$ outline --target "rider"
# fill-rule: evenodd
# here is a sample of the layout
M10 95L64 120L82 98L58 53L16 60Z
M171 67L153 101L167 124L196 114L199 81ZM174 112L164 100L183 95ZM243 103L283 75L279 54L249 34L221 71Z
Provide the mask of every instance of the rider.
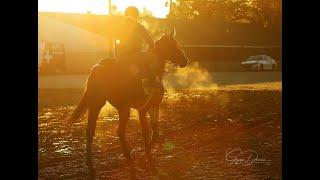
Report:
M145 59L141 53L142 49L143 40L147 43L148 47L148 51L154 48L154 41L144 26L138 22L139 10L133 6L129 6L125 11L125 16L122 22L121 22L119 30L117 31L116 50L116 55L121 61L125 62L129 62L129 63L133 61L138 62L142 60L140 59ZM142 79L142 85L144 89L145 95L150 95L154 91L155 87L155 77L145 76ZM134 70L140 72L145 70L149 67L140 67L146 65L140 62L138 69ZM147 62L150 64L151 62Z
M139 12L139 11L136 7L132 6L129 6L125 11L125 17L122 22L119 30L117 33L117 44L116 53L119 58L126 55L140 52L142 49L142 40L143 40L147 43L148 47L148 49L150 49L154 48L154 43L153 39L143 25L138 22Z

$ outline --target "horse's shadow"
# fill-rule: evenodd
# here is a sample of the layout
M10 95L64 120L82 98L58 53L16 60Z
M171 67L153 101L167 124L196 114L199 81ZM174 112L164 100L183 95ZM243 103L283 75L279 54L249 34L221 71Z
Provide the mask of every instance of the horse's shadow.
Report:
M93 165L92 158L93 157L87 157L86 162L86 163L88 170L88 179L93 180L96 178L96 173Z
M123 166L128 168L124 168L127 169L129 171L130 175L130 179L137 179L137 174L142 173L150 173L150 172L154 175L158 175L158 171L156 163L154 161L152 164L148 164L146 161L146 159L141 156L140 157L136 157L138 158L132 161L134 162L126 162ZM86 163L88 171L88 179L92 180L96 179L96 171L93 164L92 157L90 156L86 158Z

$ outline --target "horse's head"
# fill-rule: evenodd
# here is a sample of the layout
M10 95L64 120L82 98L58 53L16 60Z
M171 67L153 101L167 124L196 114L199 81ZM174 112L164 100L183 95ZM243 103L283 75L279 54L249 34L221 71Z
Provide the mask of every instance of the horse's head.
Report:
M173 30L170 34L166 33L160 39L155 42L155 48L160 58L167 60L175 64L180 66L181 68L186 66L188 62L188 58L186 57L184 52L182 51L177 42L175 39L175 29L173 29Z

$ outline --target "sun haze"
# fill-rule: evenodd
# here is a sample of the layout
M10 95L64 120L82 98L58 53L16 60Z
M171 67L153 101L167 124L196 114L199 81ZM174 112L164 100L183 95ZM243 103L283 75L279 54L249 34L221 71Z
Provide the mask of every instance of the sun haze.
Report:
M108 4L108 0L38 0L38 11L56 12L77 13L85 13L90 12L94 14L108 14L109 9ZM129 6L136 6L141 12L145 7L149 11L151 11L153 15L158 18L165 18L169 11L169 7L165 6L165 5L168 0L112 0L112 5L116 6L116 10L122 12Z

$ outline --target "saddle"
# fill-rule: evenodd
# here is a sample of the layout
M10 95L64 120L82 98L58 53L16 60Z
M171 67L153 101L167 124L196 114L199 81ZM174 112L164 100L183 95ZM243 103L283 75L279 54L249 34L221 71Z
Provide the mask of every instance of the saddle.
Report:
M159 62L156 56L149 52L138 52L140 53L135 53L130 55L119 58L107 58L100 60L97 64L97 66L103 66L107 63L111 61L118 63L119 63L119 65L129 69L128 70L133 74L135 75L140 79L148 78L147 79L155 78L160 75L161 71Z
M106 58L101 60L97 63L96 67L99 67L96 69L103 69L103 68L106 64L111 62L113 63L117 63L125 68L128 68L128 73L132 73L133 74L141 81L141 85L144 91L144 93L147 97L145 101L136 108L141 109L145 108L150 101L154 94L160 92L162 85L160 77L161 68L159 64L159 62L155 57L155 56L150 53L145 52L147 53L142 53L138 55L128 56L125 58L118 59L114 58Z

